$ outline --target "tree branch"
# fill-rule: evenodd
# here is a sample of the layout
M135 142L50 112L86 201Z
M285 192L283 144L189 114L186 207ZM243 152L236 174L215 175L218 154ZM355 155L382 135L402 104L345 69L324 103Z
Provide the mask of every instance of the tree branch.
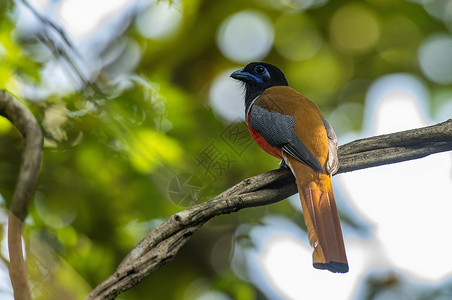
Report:
M15 299L20 300L26 300L31 299L31 294L28 283L26 264L23 257L22 248L22 233L24 222L28 212L29 201L33 193L38 176L42 155L43 137L42 132L37 122L31 113L26 109L24 105L4 90L0 90L0 114L8 119L20 132L24 138L24 148L23 159L17 183L15 189L9 215L8 232L8 244L10 260L10 268L9 268L11 280L13 286Z
M121 293L133 287L150 274L173 259L179 250L202 225L215 216L235 212L244 208L265 205L277 202L298 192L291 172L287 170L273 170L242 181L211 200L199 204L173 215L152 231L129 253L118 267L115 273L94 289L86 299L112 299ZM445 122L432 126L358 140L339 147L339 159L340 165L338 173L342 173L381 165L395 163L423 157L435 153L452 150L452 119Z

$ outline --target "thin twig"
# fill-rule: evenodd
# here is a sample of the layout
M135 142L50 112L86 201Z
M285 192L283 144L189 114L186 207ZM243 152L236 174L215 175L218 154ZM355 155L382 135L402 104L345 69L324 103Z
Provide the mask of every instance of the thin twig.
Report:
M202 225L215 216L235 212L244 208L265 205L280 201L297 192L293 176L289 170L273 170L242 181L211 200L194 206L172 216L152 231L137 245L132 250L118 267L115 273L108 278L91 292L86 299L113 299L118 295L134 286L160 267L172 260L179 250ZM445 122L432 126L354 141L338 148L340 165L338 173L348 172L380 165L401 162L426 156L435 153L452 150L452 119Z
M27 270L22 251L22 233L24 221L27 215L29 202L34 190L38 176L42 155L43 137L41 129L34 117L21 102L5 91L0 90L0 114L8 119L20 132L24 138L24 148L23 159L14 193L9 215L8 232L8 244L10 260L10 276L14 291L15 300L26 300L31 299L31 295L28 282Z

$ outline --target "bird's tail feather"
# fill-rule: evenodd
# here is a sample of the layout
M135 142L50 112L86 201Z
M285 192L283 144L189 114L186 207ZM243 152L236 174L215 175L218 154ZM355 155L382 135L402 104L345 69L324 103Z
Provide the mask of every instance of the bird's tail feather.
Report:
M316 269L326 269L332 272L344 273L348 272L348 264L346 256L342 233L334 197L332 190L330 177L325 174L321 176L328 176L329 183L321 187L314 181L306 183L297 183L307 230L310 242L314 249L313 256L313 264Z

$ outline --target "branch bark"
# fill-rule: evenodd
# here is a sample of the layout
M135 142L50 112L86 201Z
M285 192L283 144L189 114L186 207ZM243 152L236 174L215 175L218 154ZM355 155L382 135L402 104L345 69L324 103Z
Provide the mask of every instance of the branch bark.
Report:
M27 269L22 250L22 234L24 222L28 212L28 207L38 176L42 155L43 137L41 129L36 120L23 104L4 90L0 90L0 115L5 117L17 128L24 138L24 146L23 159L14 193L9 215L8 228L8 244L10 260L10 266L9 270L15 298L17 300L32 300L28 280Z
M277 202L297 193L294 177L289 170L273 170L242 181L211 200L199 204L173 215L147 235L124 259L113 274L91 292L86 299L113 299L121 293L133 287L150 274L173 259L182 246L188 241L193 234L209 220L217 215L233 213L244 208L265 205ZM431 126L358 140L339 147L339 169L337 173L341 173L420 158L436 153L452 150L452 118L446 122Z

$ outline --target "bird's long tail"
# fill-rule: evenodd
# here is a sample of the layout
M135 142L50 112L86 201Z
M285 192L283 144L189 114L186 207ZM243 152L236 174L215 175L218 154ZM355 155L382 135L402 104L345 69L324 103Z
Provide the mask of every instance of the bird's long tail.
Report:
M306 183L297 183L307 230L310 242L314 249L313 256L313 264L316 269L326 269L332 272L344 273L348 272L348 264L346 256L342 233L334 197L331 186L331 179L329 177L330 184L319 184L314 181ZM319 176L329 176L324 173Z
M331 176L327 174L316 172L308 166L300 162L287 155L285 158L290 168L295 175L308 235L310 243L314 249L313 256L313 264L316 269L326 269L332 272L346 273L349 269L345 249L343 238L336 205L332 189Z

